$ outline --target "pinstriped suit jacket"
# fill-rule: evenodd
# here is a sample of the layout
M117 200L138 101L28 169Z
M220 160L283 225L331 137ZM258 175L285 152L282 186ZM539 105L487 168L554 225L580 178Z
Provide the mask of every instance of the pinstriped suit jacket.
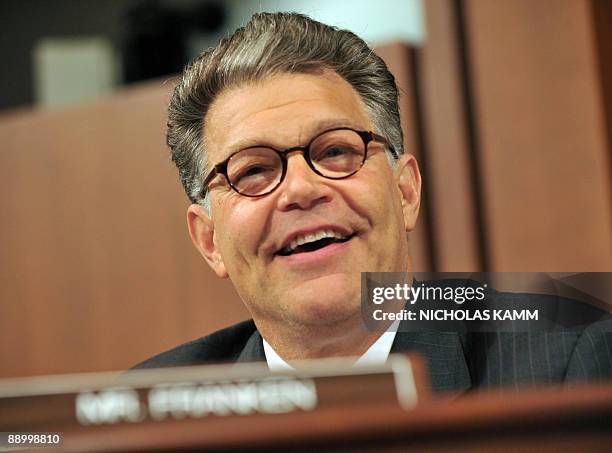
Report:
M565 382L570 383L589 380L612 379L612 319L606 319L593 324L581 332L524 332L472 333L462 334L451 332L406 332L398 331L391 352L412 352L421 354L427 361L433 390L441 391L461 391L471 389L486 389L498 387L521 387ZM262 338L251 319L160 354L140 363L134 368L150 368L192 365L209 363L265 361Z

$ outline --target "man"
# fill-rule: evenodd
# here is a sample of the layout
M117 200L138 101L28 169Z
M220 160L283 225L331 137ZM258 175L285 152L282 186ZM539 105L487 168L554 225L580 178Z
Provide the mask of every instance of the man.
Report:
M563 337L563 358L545 366L537 359L526 372L518 354L561 354L561 344L542 350L543 342L528 335L518 336L482 335L479 340L455 333L395 333L396 323L385 332L365 330L360 307L360 272L413 272L407 234L414 229L419 211L421 178L415 157L403 151L396 82L382 60L356 35L321 24L299 14L256 14L246 26L201 55L186 69L169 106L168 142L186 192L193 204L188 208L189 233L197 249L219 277L231 279L254 320L233 326L149 359L139 367L173 366L214 362L266 360L272 370L294 366L300 359L341 356L355 356L356 364L385 362L390 352L415 351L427 357L433 386L439 390L459 390L481 385L519 384L587 377L597 373L585 365L578 369L577 361L593 353L590 344L602 338L571 336ZM502 371L511 366L513 373Z

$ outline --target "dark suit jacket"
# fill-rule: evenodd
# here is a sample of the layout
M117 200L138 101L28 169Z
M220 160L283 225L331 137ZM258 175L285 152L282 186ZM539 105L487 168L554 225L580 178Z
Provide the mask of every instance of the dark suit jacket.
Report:
M400 327L390 352L413 352L421 354L427 361L433 389L439 391L459 391L479 388L484 389L503 386L516 388L533 385L606 379L612 378L612 322L608 319L594 324L580 332L524 332L474 333L434 332L402 332ZM192 365L209 363L265 361L262 339L253 321L248 320L154 356L134 368L151 368Z

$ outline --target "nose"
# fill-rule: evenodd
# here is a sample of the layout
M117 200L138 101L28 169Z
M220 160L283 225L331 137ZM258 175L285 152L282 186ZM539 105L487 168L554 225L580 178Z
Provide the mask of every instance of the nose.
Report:
M278 200L280 210L300 209L305 210L310 209L320 203L328 202L331 198L330 187L325 182L325 178L315 173L310 167L306 161L302 153L297 151L290 153L287 157L287 171L284 181L278 189L281 192Z

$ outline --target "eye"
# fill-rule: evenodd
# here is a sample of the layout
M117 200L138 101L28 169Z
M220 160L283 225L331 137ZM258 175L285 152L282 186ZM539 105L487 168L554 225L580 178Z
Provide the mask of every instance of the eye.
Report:
M240 176L242 177L254 175L262 172L266 170L263 166L253 166L249 168Z
M237 180L250 177L259 175L266 172L273 170L272 168L261 165L252 165L245 168L235 177Z
M317 159L321 160L322 159L332 158L345 155L346 154L350 152L351 152L351 150L344 147L338 146L333 146L328 148L317 156Z

